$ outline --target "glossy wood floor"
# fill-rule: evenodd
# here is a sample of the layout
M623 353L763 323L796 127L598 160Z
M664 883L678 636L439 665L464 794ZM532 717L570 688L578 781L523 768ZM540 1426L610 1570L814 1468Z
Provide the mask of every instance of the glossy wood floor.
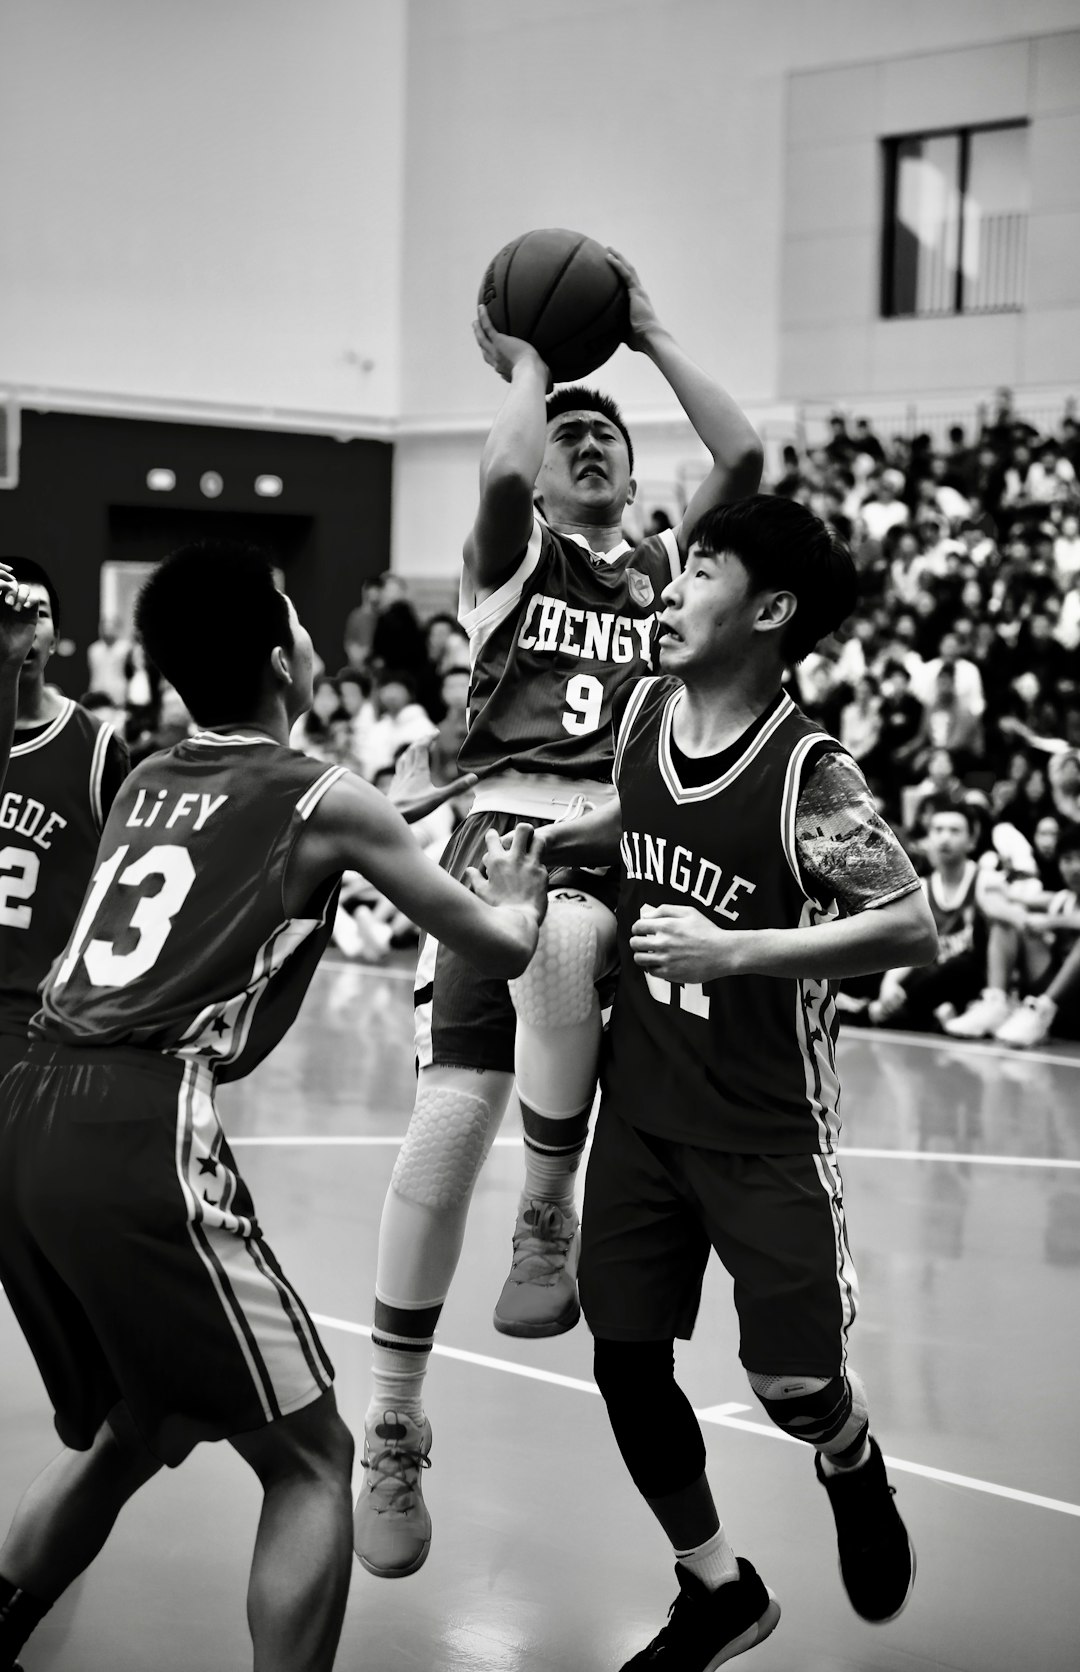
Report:
M869 1387L874 1424L918 1550L918 1583L906 1613L889 1627L869 1628L852 1614L837 1577L832 1521L807 1450L776 1435L753 1402L738 1363L728 1282L712 1270L695 1341L681 1351L681 1379L706 1421L712 1481L729 1534L781 1597L781 1626L745 1663L760 1672L1073 1672L1080 1663L1080 1122L1080 1053L1069 1047L1024 1055L907 1036L851 1033L842 1044L848 1216L863 1297L851 1355ZM382 1672L607 1672L654 1635L675 1592L669 1551L623 1472L590 1378L590 1341L583 1327L554 1342L513 1343L494 1333L489 1317L506 1269L522 1157L512 1114L478 1188L459 1275L447 1305L427 1394L436 1441L424 1488L436 1522L432 1554L420 1574L399 1583L374 1580L356 1566L338 1668ZM357 1433L367 1400L369 1323L379 1212L412 1097L410 973L328 965L318 975L293 1036L253 1078L223 1094L222 1109L275 1249L317 1317L337 1366L340 1408ZM259 1501L255 1481L228 1447L202 1448L181 1470L159 1477L128 1508L97 1565L49 1615L23 1655L26 1672L235 1672L250 1665L243 1596ZM5 1303L0 1300L0 1522L56 1446L44 1396Z

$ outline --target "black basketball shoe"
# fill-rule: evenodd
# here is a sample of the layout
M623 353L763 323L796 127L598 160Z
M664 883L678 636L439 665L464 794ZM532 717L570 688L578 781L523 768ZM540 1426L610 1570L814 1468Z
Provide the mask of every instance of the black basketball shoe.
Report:
M780 1618L780 1605L748 1561L738 1557L739 1578L711 1591L690 1571L677 1562L675 1570L681 1591L669 1610L668 1623L651 1643L624 1665L621 1672L712 1672L770 1635Z
M837 1530L840 1573L852 1607L865 1621L882 1624L896 1617L905 1606L915 1581L915 1551L894 1502L895 1488L889 1485L881 1452L874 1438L870 1438L870 1458L858 1468L831 1474L824 1473L818 1453L814 1459L818 1477L828 1494Z

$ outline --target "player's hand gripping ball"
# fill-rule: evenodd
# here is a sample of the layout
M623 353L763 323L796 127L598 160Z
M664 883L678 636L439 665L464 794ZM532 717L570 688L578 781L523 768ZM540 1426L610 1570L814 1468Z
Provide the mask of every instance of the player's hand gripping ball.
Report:
M530 231L516 238L497 253L485 272L478 298L496 332L529 342L547 364L553 382L571 382L586 376L602 365L627 338L630 322L629 293L623 277L599 242L579 232L550 228Z

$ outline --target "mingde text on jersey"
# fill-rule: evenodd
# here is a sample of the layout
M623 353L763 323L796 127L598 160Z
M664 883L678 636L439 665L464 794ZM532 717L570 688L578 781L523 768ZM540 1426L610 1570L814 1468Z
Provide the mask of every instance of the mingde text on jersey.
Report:
M51 848L53 832L67 827L68 821L58 813L49 811L41 802L32 797L10 791L5 793L0 801L0 831L9 831L27 838L40 848L47 851Z
M627 663L638 657L650 667L650 641L655 615L637 618L608 611L595 611L568 605L564 599L536 593L531 599L518 632L517 643L520 648L553 654L560 653L602 662Z
M128 828L157 826L168 830L180 824L197 831L201 830L213 814L229 799L227 793L215 796L202 793L172 793L164 789L156 791L140 789L125 824Z
M632 880L653 881L684 895L728 920L736 921L740 914L734 907L740 893L752 894L757 890L755 883L737 874L730 877L721 896L717 901L724 875L722 868L712 861L697 856L681 844L669 844L668 838L626 830L621 837L620 848L626 875Z

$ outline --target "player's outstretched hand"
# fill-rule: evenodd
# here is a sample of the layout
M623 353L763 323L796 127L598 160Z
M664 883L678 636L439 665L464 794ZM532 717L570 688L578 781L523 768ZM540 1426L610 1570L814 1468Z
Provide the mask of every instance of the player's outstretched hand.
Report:
M645 351L649 334L662 328L654 306L643 286L635 268L618 252L609 246L606 251L609 261L626 285L629 293L629 329L626 341L633 350Z
M394 776L388 789L388 797L408 824L415 823L447 802L467 792L478 781L475 773L464 774L447 785L436 785L431 774L430 750L432 739L418 739L404 749L396 762Z
M739 955L744 950L745 932L720 929L694 907L666 904L656 908L645 906L631 929L630 946L636 965L667 981L696 984L738 973Z
M489 905L523 906L536 912L538 922L542 921L547 909L548 876L546 868L534 852L534 832L531 826L522 823L513 831L509 846L505 846L496 832L490 829L486 836L486 850L483 860L484 875L477 867L467 869L466 878L475 893Z
M20 668L32 645L38 621L38 607L36 601L31 602L30 589L27 585L18 583L9 567L0 562L0 666Z
M480 303L476 319L473 323L473 332L484 359L504 380L510 381L517 363L532 357L546 385L551 382L547 366L535 348L525 340L497 331L492 324L486 307Z

